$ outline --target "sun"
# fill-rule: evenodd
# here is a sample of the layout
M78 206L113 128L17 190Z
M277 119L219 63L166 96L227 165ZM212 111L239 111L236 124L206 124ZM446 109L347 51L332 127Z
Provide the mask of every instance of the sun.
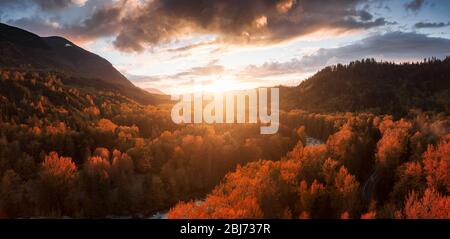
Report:
M212 82L212 84L206 85L205 86L204 91L207 92L214 93L218 93L235 90L239 90L242 87L240 82L237 80L230 78L226 78L228 79L220 78L222 79L217 79Z
M191 84L181 85L168 93L174 95L179 95L197 93L213 93L222 93L232 91L238 91L243 90L254 89L260 86L254 82L239 79L239 77L233 74L222 74L218 75L212 75L199 77L193 80Z

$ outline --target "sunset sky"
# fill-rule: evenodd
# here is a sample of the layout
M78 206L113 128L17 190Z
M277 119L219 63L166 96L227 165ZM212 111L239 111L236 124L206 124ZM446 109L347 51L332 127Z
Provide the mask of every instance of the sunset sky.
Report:
M450 55L450 0L323 0L253 0L117 0L113 1L99 0L26 0L22 1L2 0L0 4L0 18L1 22L29 30L42 36L60 35L107 59L136 85L145 88L157 88L167 93L181 93L199 90L212 91L251 88L259 86L296 85L326 65L370 57L380 60L398 61L412 61L434 56L441 58Z

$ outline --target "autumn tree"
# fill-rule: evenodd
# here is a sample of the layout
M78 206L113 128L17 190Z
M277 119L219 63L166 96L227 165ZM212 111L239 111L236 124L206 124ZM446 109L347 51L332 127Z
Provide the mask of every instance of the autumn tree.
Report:
M360 207L361 200L360 197L359 183L353 175L349 174L348 170L344 167L341 167L338 172L335 179L334 186L334 191L332 194L332 200L331 198L333 208L338 212L349 212L352 217L358 214L361 208Z
M353 174L357 176L359 180L365 180L369 175L373 169L375 145L376 135L372 122L372 116L362 115L356 116L348 116L348 122L341 127L339 131L329 137L326 143L331 157L343 163L344 166Z
M299 213L299 218L325 218L330 217L330 198L328 194L324 185L315 180L308 186L307 182L303 180L300 184L298 193L299 197L297 202L296 209Z
M405 202L405 206L402 212L399 212L398 215L402 216L408 219L450 219L450 196L445 196L439 193L433 189L426 189L422 197L417 193L413 191L408 197Z
M73 194L78 176L76 165L73 163L71 158L65 157L60 157L56 152L52 152L48 155L47 155L42 163L39 175L40 180L39 185L40 183L40 204L43 209L51 213L63 214L67 212L67 209L73 207Z
M426 188L425 176L423 170L422 164L419 162L408 162L400 166L397 175L397 180L395 184L391 193L391 196L394 202L398 205L403 204L405 197L412 191L421 192Z
M377 150L375 155L377 170L383 179L383 183L378 184L376 190L380 200L386 200L395 182L395 173L398 166L408 159L407 150L409 135L409 131L411 127L410 123L403 119L394 122L391 117L385 117L379 126L382 137L377 144Z
M382 134L382 138L380 140L377 144L377 148L376 157L377 162L380 166L389 170L394 170L405 158L406 149L408 141L409 131L411 124L405 120L402 120L394 122L390 117L385 117L381 123L379 127Z
M448 135L435 147L429 145L427 151L423 154L424 159L423 161L425 174L426 174L427 185L446 195L450 194L450 135Z

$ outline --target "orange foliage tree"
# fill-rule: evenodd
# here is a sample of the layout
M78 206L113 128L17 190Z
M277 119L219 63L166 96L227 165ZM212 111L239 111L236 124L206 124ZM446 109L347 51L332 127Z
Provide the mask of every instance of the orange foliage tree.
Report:
M428 150L424 154L424 158L423 162L428 186L434 188L442 193L449 194L450 192L450 134L445 137L445 139L435 147L429 145Z
M450 219L450 196L444 196L439 193L433 189L426 189L422 197L420 197L417 193L413 192L409 195L405 202L405 206L402 212L396 214L408 219Z
M74 190L75 184L78 177L77 168L70 157L59 157L56 152L52 152L46 156L42 164L41 170L39 174L40 178L40 202L44 210L50 210L51 213L66 213L64 212L58 212L54 211L64 208L70 208L72 203L71 198L74 195L70 195Z

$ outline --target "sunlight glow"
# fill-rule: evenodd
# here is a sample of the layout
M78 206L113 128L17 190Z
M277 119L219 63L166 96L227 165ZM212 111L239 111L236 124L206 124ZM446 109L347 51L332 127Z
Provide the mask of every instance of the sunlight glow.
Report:
M221 78L214 81L212 84L204 86L204 91L214 93L222 92L226 91L237 90L241 88L242 88L242 83L237 80L229 78L230 79L225 79Z
M256 88L258 86L252 82L242 82L236 79L234 75L221 75L217 76L210 76L209 80L205 80L184 86L177 87L168 92L173 95L179 95L189 93L201 92L206 93L218 93L230 91L241 90Z

